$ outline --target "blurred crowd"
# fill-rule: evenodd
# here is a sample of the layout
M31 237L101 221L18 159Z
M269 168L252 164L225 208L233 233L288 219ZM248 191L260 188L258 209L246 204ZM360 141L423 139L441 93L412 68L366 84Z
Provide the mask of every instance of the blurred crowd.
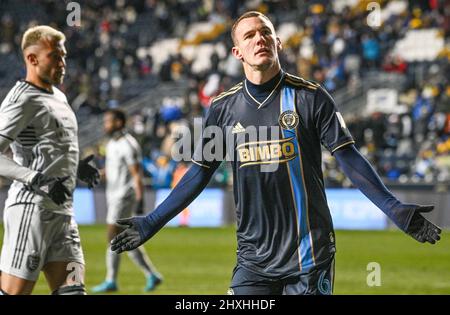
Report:
M186 94L181 97L167 97L157 106L144 108L130 119L130 129L142 145L144 154L144 168L150 184L156 187L167 187L186 169L186 164L173 161L170 154L175 134L185 127L193 130L195 118L202 117L209 107L211 99L243 78L240 64L228 53L232 46L230 28L234 19L247 10L257 10L269 15L284 43L280 59L285 70L321 84L333 94L345 90L351 90L360 83L364 84L367 73L394 73L406 79L398 92L398 102L405 109L397 112L376 111L354 115L345 112L345 104L338 104L360 149L373 164L382 176L395 182L445 182L450 180L450 97L449 68L450 0L377 1L382 9L390 8L391 12L375 27L368 27L369 12L366 8L370 1L341 0L337 1L256 0L250 1L224 0L185 0L181 1L131 0L103 0L81 1L82 23L80 27L69 27L66 22L68 1L36 0L23 1L3 0L0 6L0 89L10 86L15 79L23 76L23 70L11 76L11 63L1 62L19 55L20 35L31 25L47 23L60 29L67 35L68 63L67 79L62 87L78 111L80 122L90 115L98 115L151 88L159 82L178 82L187 86ZM396 46L410 30L437 29L446 45L433 60L410 60L395 51ZM171 38L182 38L184 43L195 44L208 43L212 45L220 43L222 50L215 50L208 55L207 66L199 67L197 61L178 50L161 60L148 52L149 48ZM350 186L330 155L325 151L323 162L325 179L328 186ZM230 166L223 165L214 178L212 185L230 185ZM210 32L187 38L186 30L197 23L215 25ZM86 149L98 153L102 165L103 143ZM392 3L404 3L404 9L397 9ZM19 61L12 66L21 70ZM18 19L17 14L29 16Z

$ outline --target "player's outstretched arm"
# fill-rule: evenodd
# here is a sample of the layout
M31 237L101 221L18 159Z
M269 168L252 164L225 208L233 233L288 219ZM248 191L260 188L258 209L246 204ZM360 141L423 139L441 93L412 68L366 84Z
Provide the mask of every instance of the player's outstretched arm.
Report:
M118 253L135 249L152 237L155 234L168 222L191 203L201 192L205 188L218 165L214 167L207 168L194 164L190 168L170 194L154 211L145 216L139 216L117 220L118 224L128 227L111 241L111 250Z
M87 184L90 189L94 187L99 184L100 178L100 173L98 169L94 166L89 163L94 159L94 155L93 154L86 157L86 158L79 161L79 167L78 165L77 175L78 179L79 179Z
M354 185L359 189L401 229L419 242L428 242L433 244L440 239L441 229L423 217L421 213L429 212L433 210L435 206L424 206L413 204L405 204L399 201L386 187L370 164L353 145L348 145L336 151L334 155L338 162L341 168Z

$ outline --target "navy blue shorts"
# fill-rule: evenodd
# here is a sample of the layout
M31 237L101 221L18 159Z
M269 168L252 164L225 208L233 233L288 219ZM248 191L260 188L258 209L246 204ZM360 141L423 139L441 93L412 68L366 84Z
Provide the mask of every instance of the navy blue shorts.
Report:
M227 294L238 295L330 295L333 293L334 279L334 255L330 260L318 266L313 268L307 273L298 276L281 279L272 279L252 272L238 265L235 267L230 287Z

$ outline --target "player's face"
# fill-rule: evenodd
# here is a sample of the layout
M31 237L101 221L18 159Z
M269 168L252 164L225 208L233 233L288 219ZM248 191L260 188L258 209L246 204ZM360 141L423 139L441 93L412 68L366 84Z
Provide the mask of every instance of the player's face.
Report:
M42 41L41 48L36 55L38 61L36 65L36 72L39 78L44 82L48 84L54 85L58 85L63 83L65 72L66 63L65 60L66 54L66 50L62 41Z
M114 117L111 113L107 113L104 115L103 124L105 133L109 135L113 134L115 130L115 121Z
M115 134L113 133L120 130L124 128L123 124L121 120L114 117L115 116L111 113L106 113L104 116L103 122L104 128L104 132L109 135Z
M277 37L272 23L268 20L262 17L250 17L240 21L235 30L235 35L236 43L232 50L233 54L235 57L251 67L260 70L264 70L278 63L278 51L281 50L281 42Z

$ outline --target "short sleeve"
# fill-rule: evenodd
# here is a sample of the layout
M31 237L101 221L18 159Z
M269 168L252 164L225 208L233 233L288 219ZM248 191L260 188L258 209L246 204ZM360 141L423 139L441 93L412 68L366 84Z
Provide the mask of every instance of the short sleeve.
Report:
M206 168L217 168L224 159L226 147L225 149L224 136L222 130L215 116L215 107L211 106L203 123L201 136L196 145L194 153L192 157L192 162Z
M338 110L333 98L321 87L316 90L314 109L315 125L322 144L327 149L333 154L338 149L347 145L355 143L349 131L341 114Z
M4 138L1 140L9 140L9 142L13 142L21 132L23 130L29 125L36 116L39 108L29 96L21 94L23 95L16 99L13 95L6 98L0 107L0 138Z
M126 143L129 145L124 146L124 148L123 152L124 156L123 157L127 166L131 166L140 163L141 158L140 157L140 152L139 148L133 145L127 141Z

